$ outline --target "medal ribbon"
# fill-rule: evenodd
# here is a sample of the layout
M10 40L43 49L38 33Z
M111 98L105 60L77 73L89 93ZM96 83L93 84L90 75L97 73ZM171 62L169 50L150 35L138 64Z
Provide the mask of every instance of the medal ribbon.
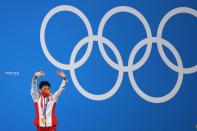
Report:
M43 113L43 117L45 115L47 106L49 99L48 101L48 97L47 96L46 101L44 107Z

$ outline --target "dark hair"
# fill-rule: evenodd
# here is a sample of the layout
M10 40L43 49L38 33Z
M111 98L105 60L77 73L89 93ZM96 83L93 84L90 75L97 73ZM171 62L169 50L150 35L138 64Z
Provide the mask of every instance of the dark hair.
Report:
M47 81L41 81L39 85L39 89L42 89L44 85L45 86L49 86L50 89L50 83Z

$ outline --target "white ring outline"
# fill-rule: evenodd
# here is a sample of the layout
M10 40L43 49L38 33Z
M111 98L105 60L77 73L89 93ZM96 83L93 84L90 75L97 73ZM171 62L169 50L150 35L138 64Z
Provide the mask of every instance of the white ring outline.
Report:
M142 40L137 44L136 45L131 53L129 58L128 65L132 65L134 60L135 56L141 47L143 47L146 43L150 41L154 43L159 43L167 47L174 55L177 62L179 68L178 72L178 76L177 81L173 89L167 94L163 96L159 97L155 97L148 95L141 90L138 86L134 78L133 70L128 72L130 82L133 88L138 95L146 101L154 103L162 103L168 101L174 97L176 95L180 88L183 80L183 66L181 58L178 52L174 47L172 44L171 44L166 40L155 37L151 37L153 38L147 38ZM163 60L166 61L166 59Z
M112 89L107 92L102 94L96 95L87 91L80 85L78 81L75 73L75 69L71 69L70 72L71 77L74 84L77 89L81 94L87 98L94 100L104 100L109 98L113 96L118 90L121 84L123 77L123 73L125 73L121 70L119 70L118 77L116 82L112 88ZM76 56L79 50L82 46L88 42L95 41L101 41L112 49L114 53L115 54L119 65L123 65L123 63L120 55L113 43L107 39L103 37L96 36L92 36L90 37L86 37L81 40L75 47L73 51L71 57L70 62L71 66L75 61Z
M75 68L77 68L83 64L80 64L85 62L83 61L86 61L90 54L92 49L93 43L89 43L85 53L83 57L77 62L72 64L73 65L68 64L64 64L54 59L50 53L49 52L46 46L45 37L45 33L46 27L48 23L49 20L51 19L53 15L57 14L59 12L63 11L67 11L71 12L75 14L81 18L81 19L84 23L86 27L88 32L88 36L92 36L93 34L92 28L90 23L86 16L78 9L72 6L68 5L62 5L55 7L48 12L47 14L44 18L41 26L40 35L41 46L44 53L47 58L52 64L61 69L68 70Z
M147 21L143 15L140 12L133 8L126 6L119 6L110 10L105 14L101 20L101 21L98 28L98 36L102 37L103 35L103 30L105 25L109 18L118 13L124 12L129 13L137 17L141 22L144 25L146 33L147 33L147 37L150 38L152 37L151 29ZM131 70L131 67L127 66L121 66L117 64L113 61L110 58L106 52L104 47L102 43L99 43L99 48L101 53L104 57L104 58L108 64L112 67L117 70L122 70L126 72L129 72L127 71ZM142 66L147 60L151 52L152 47L152 43L148 43L147 46L146 50L142 58L135 64L132 67L132 70L136 70Z
M197 11L191 8L185 7L180 7L176 8L168 12L162 19L160 23L158 28L157 35L158 38L162 38L162 35L164 27L168 20L172 17L178 14L182 13L186 13L195 16L193 17L197 17ZM176 65L169 60L164 51L162 45L158 43L157 46L158 46L158 50L162 58L162 59L166 59L166 60L165 64L166 63L168 67L177 72L178 70ZM183 70L184 74L188 74L197 72L197 65L192 66L194 67L183 68Z

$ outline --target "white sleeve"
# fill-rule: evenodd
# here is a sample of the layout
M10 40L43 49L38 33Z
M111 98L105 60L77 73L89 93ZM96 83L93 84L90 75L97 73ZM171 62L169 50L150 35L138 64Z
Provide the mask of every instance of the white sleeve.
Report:
M31 91L31 95L34 102L36 102L37 101L39 97L39 93L37 87L37 80L34 76L32 79Z
M53 99L56 103L58 99L58 98L62 93L65 87L67 81L65 80L63 80L59 88L52 96Z

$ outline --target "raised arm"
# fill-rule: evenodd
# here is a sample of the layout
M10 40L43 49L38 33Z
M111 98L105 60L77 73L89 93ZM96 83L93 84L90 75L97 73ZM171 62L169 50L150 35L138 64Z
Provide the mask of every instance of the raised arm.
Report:
M53 95L54 96L52 96L54 101L57 102L58 98L62 93L64 89L67 82L66 75L61 71L56 73L58 74L57 75L61 78L63 79L63 80L59 88Z
M36 102L37 99L38 101L39 96L39 92L37 86L37 79L40 77L45 75L44 72L40 71L38 72L36 72L33 77L32 80L31 91L31 95L34 102Z

